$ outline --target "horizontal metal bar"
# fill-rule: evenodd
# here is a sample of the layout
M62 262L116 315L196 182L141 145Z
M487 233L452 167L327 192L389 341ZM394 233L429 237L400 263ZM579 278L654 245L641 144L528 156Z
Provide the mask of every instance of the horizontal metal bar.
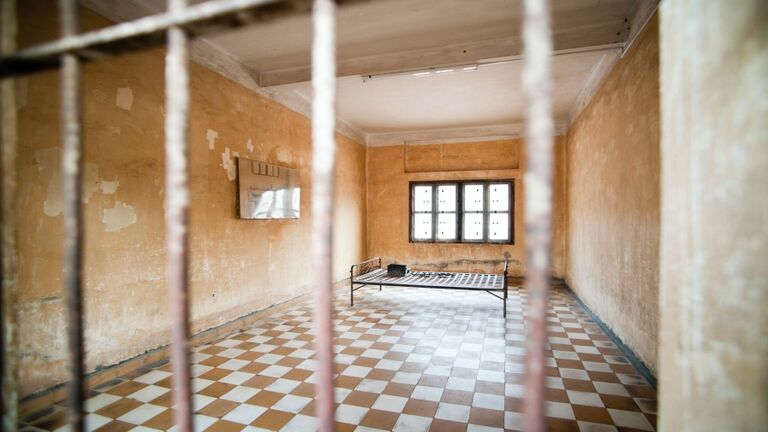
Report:
M297 13L307 13L311 10L312 0L218 0L213 2L204 2L179 11L162 13L119 24L102 29L67 37L25 49L12 54L0 57L0 77L25 74L58 67L61 55L67 53L76 53L86 61L106 55L143 49L164 44L166 39L166 30L172 27L182 27L193 36L198 36L218 30L235 27ZM367 0L340 0L342 4L357 3Z
M275 2L275 0L223 0L215 2L208 2L177 12L168 12L146 17L78 35L69 36L47 43L22 50L14 54L0 58L0 76L6 76L12 73L25 73L55 67L61 54L77 52L82 54L82 50L95 50L118 51L142 48L163 43L165 37L164 32L171 26L188 26L222 18L247 9Z

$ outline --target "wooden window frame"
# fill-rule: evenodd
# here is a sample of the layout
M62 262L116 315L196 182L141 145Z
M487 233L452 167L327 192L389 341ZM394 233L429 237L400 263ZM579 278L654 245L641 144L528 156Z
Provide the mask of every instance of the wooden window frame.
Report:
M515 179L498 179L484 180L455 180L433 181L411 181L408 188L409 200L409 243L438 244L502 244L513 245L515 236L514 216L515 212ZM483 240L465 240L463 236L464 214L464 185L475 184L483 185L484 202L483 217ZM490 214L495 212L490 211L489 188L491 184L509 184L509 239L489 240ZM438 203L437 196L439 187L445 185L456 185L456 235L455 239L442 240L437 238ZM430 239L416 239L413 232L415 215L414 208L414 189L418 186L432 186L432 192L432 220L432 235Z

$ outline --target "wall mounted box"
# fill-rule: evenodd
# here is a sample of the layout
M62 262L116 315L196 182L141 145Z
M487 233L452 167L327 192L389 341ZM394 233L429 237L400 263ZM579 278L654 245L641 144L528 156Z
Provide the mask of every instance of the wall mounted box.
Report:
M300 180L298 170L281 166L268 164L264 162L241 158L237 158L237 201L238 215L240 219L298 219L300 215Z

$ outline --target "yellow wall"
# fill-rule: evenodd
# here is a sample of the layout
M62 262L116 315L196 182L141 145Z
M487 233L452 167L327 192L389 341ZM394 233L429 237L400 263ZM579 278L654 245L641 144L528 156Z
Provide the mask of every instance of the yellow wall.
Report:
M604 322L655 371L657 362L659 307L658 294L659 280L660 178L659 135L659 60L657 19L653 18L631 49L611 72L588 106L569 129L567 147L568 253L566 279L569 285Z
M525 234L523 228L523 209L524 189L521 174L524 169L524 142L519 139L513 140L450 144L416 145L404 145L368 148L367 178L368 252L369 257L381 257L384 263L399 262L418 269L495 272L501 271L504 252L511 253L510 275L523 275L525 266ZM434 244L409 242L409 181L477 180L485 179L515 179L514 231L514 245ZM556 157L554 231L553 249L554 253L553 273L562 277L563 267L565 222L564 211L565 178L564 173L564 139L558 136L555 140Z
M310 291L313 287L309 250L310 238L311 151L309 119L194 64L191 68L190 174L191 194L191 302L193 331L200 331ZM112 364L168 343L169 314L166 283L163 210L164 178L163 134L164 110L163 50L158 49L91 63L84 70L84 133L86 169L85 321L88 370ZM58 73L45 73L20 81L20 239L19 309L22 394L28 394L48 387L65 379L65 321L61 276L62 220L60 209ZM235 183L229 178L226 167L235 155L298 168L301 176L301 218L297 220L246 221L235 218ZM365 258L365 147L342 136L337 136L339 146L337 167L336 226L345 228L336 233L335 278L344 279L351 264ZM53 37L56 26L40 17L51 17L50 12L35 17L27 7L21 7L22 44ZM86 27L105 26L107 22L91 13L83 14ZM207 137L209 128L219 134L211 150Z
M768 431L768 103L768 3L762 0L741 0L736 8L729 2L704 2L682 0L660 4L661 49L662 192L661 273L661 347L660 351L659 430L671 432Z

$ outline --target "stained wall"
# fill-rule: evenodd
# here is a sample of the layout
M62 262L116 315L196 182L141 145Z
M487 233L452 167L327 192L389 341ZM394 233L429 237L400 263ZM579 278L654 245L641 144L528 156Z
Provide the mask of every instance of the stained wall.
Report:
M659 305L660 159L658 22L654 17L630 49L609 74L586 108L569 128L567 139L567 252L566 282L586 304L653 370L657 368Z
M309 250L311 230L311 156L309 119L199 66L191 64L190 159L191 212L190 216L191 310L194 333L311 291L314 287ZM84 87L85 199L85 335L88 370L112 364L169 343L168 294L165 281L163 124L164 120L164 50L157 49L90 63L85 68ZM62 289L62 237L58 73L46 73L21 79L19 109L20 145L19 310L22 394L28 394L65 380L65 314ZM239 155L299 169L301 181L301 218L297 220L247 221L235 218L234 157ZM339 134L335 225L344 228L335 234L334 277L344 279L351 263L365 259L365 147ZM31 8L45 6L43 2L21 3L20 25L23 46L56 36L51 13L34 14ZM95 14L84 11L83 26L92 28L109 24Z
M523 276L525 268L525 235L523 227L523 203L525 190L522 179L525 163L525 147L522 139L439 144L400 145L368 148L367 199L368 256L381 257L385 265L394 262L404 263L416 269L493 272L501 271L505 252L510 253L510 275ZM413 243L409 242L409 181L489 180L493 179L512 179L515 183L514 224L514 244L501 244ZM553 274L563 276L565 244L565 212L564 137L555 137L556 154L553 253Z
M768 287L768 110L768 4L760 0L740 1L737 8L726 2L681 1L661 3L661 56L662 166L661 299L660 406L659 429L663 431L768 431Z

